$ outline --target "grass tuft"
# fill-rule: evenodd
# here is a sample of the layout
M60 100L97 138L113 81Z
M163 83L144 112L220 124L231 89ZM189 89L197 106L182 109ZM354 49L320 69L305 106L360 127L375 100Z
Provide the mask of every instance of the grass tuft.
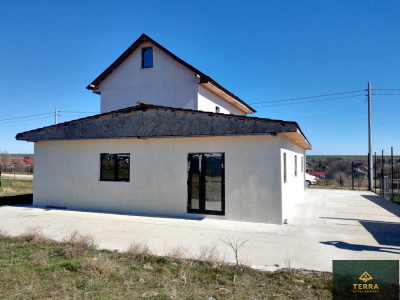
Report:
M77 231L73 231L60 245L59 254L68 257L72 257L83 253L86 252L91 249L96 249L97 247L95 241L95 240L92 236L88 235L80 235Z
M143 260L144 258L152 255L152 253L149 248L146 241L141 243L132 243L128 249L126 253L126 255L130 258L139 260Z
M43 234L40 229L36 228L28 228L23 234L19 236L19 240L24 241L31 243L41 243L50 241L50 239Z

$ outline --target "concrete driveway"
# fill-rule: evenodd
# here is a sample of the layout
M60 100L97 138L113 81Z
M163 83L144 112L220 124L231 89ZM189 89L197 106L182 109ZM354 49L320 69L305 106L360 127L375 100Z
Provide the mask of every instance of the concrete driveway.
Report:
M297 204L287 225L276 225L215 220L208 219L194 220L149 217L35 208L26 206L12 207L0 207L0 229L12 235L18 235L31 228L38 228L46 235L57 240L62 240L75 230L82 234L90 234L95 238L100 248L126 250L132 242L146 242L155 254L165 255L177 249L189 256L197 256L203 247L215 247L226 261L234 262L234 252L223 242L229 239L234 242L248 240L240 250L239 255L241 262L253 267L270 270L287 267L302 268L325 271L332 271L332 260L345 259L400 259L400 206L392 203L369 192L359 191L324 190L311 189L306 191L304 199Z

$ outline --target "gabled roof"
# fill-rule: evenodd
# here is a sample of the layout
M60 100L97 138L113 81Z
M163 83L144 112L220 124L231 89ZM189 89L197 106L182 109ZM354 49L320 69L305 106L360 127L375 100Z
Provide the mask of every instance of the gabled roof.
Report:
M290 122L279 120L275 120L207 112L187 109L142 104L137 106L131 107L58 124L17 134L16 139L28 141L73 140L88 139L143 138L219 136L262 135L275 135L282 134L304 149L311 149L311 146L296 122Z
M162 51L178 62L186 67L197 75L200 79L200 84L205 84L209 83L212 86L216 88L223 93L227 95L235 100L240 104L250 111L250 113L254 113L257 111L254 109L237 96L217 83L216 81L199 70L178 57L155 41L145 34L143 33L123 54L119 57L104 71L94 80L89 84L86 88L90 90L95 90L97 86L134 52L143 42L150 42Z

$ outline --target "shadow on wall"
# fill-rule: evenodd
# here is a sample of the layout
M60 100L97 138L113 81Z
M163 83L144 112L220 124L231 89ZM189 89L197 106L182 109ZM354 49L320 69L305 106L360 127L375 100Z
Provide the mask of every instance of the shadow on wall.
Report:
M390 247L372 246L356 244L353 244L340 241L327 241L325 242L319 242L322 244L333 246L340 249L355 251L367 251L384 252L388 253L399 254L400 256L400 247Z
M380 245L395 246L400 246L400 223L396 222L387 222L383 221L367 220L347 218L340 218L320 217L326 219L330 219L342 221L344 220L351 221L358 221L374 238Z
M361 196L379 206L385 209L389 212L395 215L400 218L400 205L399 205L388 200L377 195L361 195Z
M0 197L0 206L3 205L15 205L28 204L32 204L33 200L33 194L24 194L22 195L10 196L6 196Z

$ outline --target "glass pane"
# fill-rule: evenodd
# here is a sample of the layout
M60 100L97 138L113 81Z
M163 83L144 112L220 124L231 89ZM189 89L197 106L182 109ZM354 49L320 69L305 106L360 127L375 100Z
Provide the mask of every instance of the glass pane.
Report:
M153 49L151 48L147 48L143 49L143 67L145 68L154 66L153 65Z
M101 154L101 180L114 180L114 173L115 159L115 155L105 154Z
M200 183L201 158L200 155L196 154L192 155L189 162L190 164L190 168L189 173L191 177L191 209L200 209L199 201L200 197L200 191L199 193Z
M118 163L118 176L117 180L124 181L129 181L129 165L130 155L128 154L119 154L117 155Z
M205 209L212 211L221 211L222 209L222 154L204 154L205 164Z

